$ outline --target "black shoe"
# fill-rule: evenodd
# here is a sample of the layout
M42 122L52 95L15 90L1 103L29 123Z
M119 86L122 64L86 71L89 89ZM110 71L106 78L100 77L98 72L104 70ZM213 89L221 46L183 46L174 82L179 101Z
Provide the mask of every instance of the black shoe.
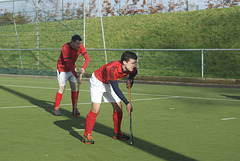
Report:
M54 115L57 116L61 116L62 115L60 111L60 109L56 109L55 111L54 109Z
M77 116L81 114L80 113L77 108L76 113ZM73 108L72 114L74 115L74 110Z

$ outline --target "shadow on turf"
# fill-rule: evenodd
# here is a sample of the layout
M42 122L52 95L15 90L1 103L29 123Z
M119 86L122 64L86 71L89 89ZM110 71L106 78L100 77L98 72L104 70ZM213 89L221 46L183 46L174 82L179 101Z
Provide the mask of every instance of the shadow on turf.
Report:
M49 113L53 115L54 115L54 102L47 101L43 100L40 100L35 98L19 92L8 88L3 86L0 86L0 89L2 89L15 95L29 101L32 104L43 109ZM68 116L72 115L71 112L67 111L68 110L61 109L61 110L63 114Z
M164 148L152 143L146 141L140 138L136 137L134 137L134 141L135 143L134 147L151 154L168 161L197 161L196 159L190 158L181 154L175 152L168 149ZM76 129L84 129L85 127L85 118L81 116L77 117L79 118L75 118L70 120L63 120L55 121L54 124L65 130L69 132L69 134L81 141L82 140L82 136L76 131L74 131L73 127ZM112 138L113 128L110 128L102 124L100 124L96 122L94 127L94 131L101 134L105 135ZM129 140L123 142L130 146L129 144Z
M76 118L72 117L72 119L67 120L63 120L55 121L54 124L63 129L66 131L68 131L70 135L76 138L80 141L82 141L83 137L78 133L78 131L73 130L76 129L85 129L85 118L81 117Z
M240 100L240 96L234 96L222 94L219 95L223 96L234 99Z
M151 154L168 161L196 161L196 159L191 158L175 152L152 143L146 141L140 138L136 137L134 137L135 144L134 147ZM76 138L81 141L82 137L78 132L74 130L74 128L79 129L84 129L85 127L85 118L80 116L81 117L75 118L73 117L71 112L67 111L68 110L61 109L62 114L68 118L70 119L66 120L63 120L55 121L54 124L59 127L69 132L70 135ZM27 100L36 106L42 108L48 112L53 115L53 112L54 102L40 100L35 98L19 92L2 86L0 86L0 88L11 93L16 95L22 98ZM94 127L94 131L102 134L112 138L112 135L113 129L106 126L102 124L100 124L96 122ZM125 143L129 145L129 141L124 141Z
M2 89L8 92L24 99L29 101L29 102L37 107L39 107L43 109L52 115L55 116L54 113L54 102L47 101L41 100L35 98L19 92L8 88L3 86L0 86L0 89ZM70 118L72 118L72 120L67 120L62 123L60 127L64 129L65 130L69 130L70 135L79 139L80 140L82 140L82 138L77 132L76 133L72 127L79 127L80 125L84 126L81 128L84 129L85 127L85 119L77 119L73 117L71 112L64 109L61 109L61 112L63 116ZM71 125L71 127L67 126L70 125Z

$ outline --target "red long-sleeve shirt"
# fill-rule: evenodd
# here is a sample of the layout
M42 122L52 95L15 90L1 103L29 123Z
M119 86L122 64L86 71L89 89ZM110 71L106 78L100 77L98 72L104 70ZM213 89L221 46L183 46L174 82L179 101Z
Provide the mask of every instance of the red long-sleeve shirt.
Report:
M113 81L124 78L126 76L129 74L131 74L136 73L136 69L133 70L135 71L129 72L130 71L124 72L123 73L122 64L120 61L113 61L109 63L104 65L98 69L94 72L95 77L100 81L106 84L110 84L110 81Z
M129 103L128 101L123 94L120 89L119 89L117 80L120 79L121 79L130 74L131 76L131 74L135 75L132 77L134 78L137 72L137 71L136 67L132 72L128 71L124 71L122 67L122 63L119 61L113 61L109 63L104 65L98 69L94 72L95 77L100 81L106 84L111 84L112 87L114 91L117 95L126 105Z
M62 72L67 72L71 71L76 78L78 78L79 77L75 70L76 66L75 67L75 63L80 54L84 57L85 61L84 66L83 64L82 68L86 69L89 63L90 59L86 50L82 43L80 47L78 50L71 47L70 42L63 45L59 59L58 58L57 68L59 72L64 71Z

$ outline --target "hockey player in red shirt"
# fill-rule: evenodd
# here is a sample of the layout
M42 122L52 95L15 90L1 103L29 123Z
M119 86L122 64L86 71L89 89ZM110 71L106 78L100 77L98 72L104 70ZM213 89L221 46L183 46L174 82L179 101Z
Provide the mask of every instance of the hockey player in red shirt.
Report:
M71 90L72 107L74 108L76 98L77 94L75 83L77 79L78 86L81 85L81 81L75 69L76 68L75 63L80 54L84 57L85 61L84 65L81 68L79 73L84 74L90 60L89 56L83 44L82 45L82 40L80 36L76 35L74 35L71 40L71 42L65 43L62 48L60 56L57 63L57 77L59 85L59 89L56 95L55 102L54 115L58 116L62 115L59 108L60 102L61 104L62 95L64 91L66 86L66 82L69 81ZM77 115L81 115L80 114L77 110Z
M132 106L122 93L118 86L118 79L124 78L125 76L129 75L127 82L127 88L132 87L133 81L137 73L136 64L137 56L134 52L127 51L122 54L121 61L114 61L104 65L95 71L92 75L90 79L90 91L92 106L90 112L87 114L85 128L85 132L82 141L86 144L93 144L94 140L91 135L98 114L100 110L101 102L103 96L105 102L110 102L113 107L113 119L114 125L113 138L115 139L126 140L130 138L121 131L122 112L122 108L121 99L125 103L128 113L132 112Z

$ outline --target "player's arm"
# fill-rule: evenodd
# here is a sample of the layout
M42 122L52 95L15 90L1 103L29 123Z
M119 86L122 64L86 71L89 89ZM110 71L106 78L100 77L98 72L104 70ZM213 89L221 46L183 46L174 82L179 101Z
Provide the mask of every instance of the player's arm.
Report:
M79 53L83 56L85 60L83 65L80 70L80 73L83 74L85 73L85 69L86 69L90 61L90 59L88 53L85 48L83 44L82 43L79 49L78 48L78 53Z
M110 81L110 83L114 91L121 100L127 105L129 102L123 94L118 85L118 81L116 80L114 81Z
M127 86L125 87L130 88L128 87L132 88L134 81L134 79L138 72L136 68L136 71L134 73L130 73L129 76L129 77L126 83Z
M84 64L81 69L80 71L82 75L83 74L85 73L85 69L86 69L90 61L90 58L87 52L87 51L81 55L83 56L85 60Z
M132 106L123 94L121 90L119 89L118 82L117 80L113 81L110 81L110 83L114 91L117 95L125 104L127 108L128 113L129 112L132 112L133 108Z

